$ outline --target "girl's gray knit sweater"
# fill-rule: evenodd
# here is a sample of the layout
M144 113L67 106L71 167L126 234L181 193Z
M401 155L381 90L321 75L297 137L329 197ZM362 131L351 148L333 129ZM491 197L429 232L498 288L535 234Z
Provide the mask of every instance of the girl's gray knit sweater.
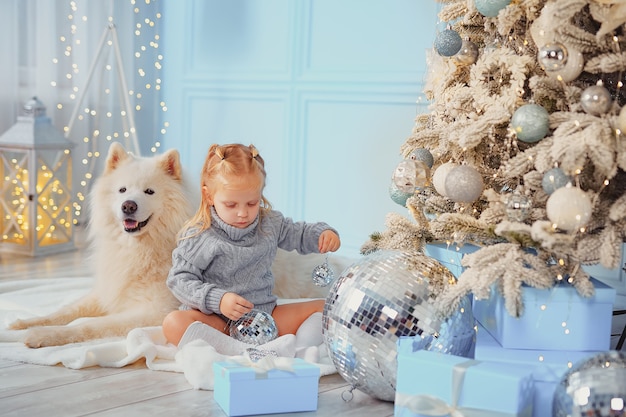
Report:
M274 278L271 269L278 247L288 251L295 250L302 254L317 253L319 237L324 230L335 230L323 222L316 223L294 222L277 211L272 210L257 218L254 223L242 230L224 223L212 209L212 222L210 228L197 235L181 239L172 254L172 266L167 279L167 285L174 295L183 304L182 309L196 309L205 314L220 313L219 306L222 296L227 292L233 292L253 303L254 307L270 314L276 305L277 296L273 294ZM190 230L188 236L193 235L194 230Z

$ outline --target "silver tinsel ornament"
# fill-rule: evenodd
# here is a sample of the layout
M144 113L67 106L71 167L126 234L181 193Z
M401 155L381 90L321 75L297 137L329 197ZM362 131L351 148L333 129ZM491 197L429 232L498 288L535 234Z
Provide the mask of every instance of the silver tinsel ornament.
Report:
M584 417L588 416L607 417L622 416L626 415L626 356L620 351L611 351L596 354L576 364L564 374L556 388L553 399L553 417Z
M454 277L450 271L435 260L422 254L409 254L398 251L378 251L364 257L344 270L331 288L325 303L322 326L325 342L334 365L341 376L355 388L384 401L393 401L395 396L397 339L402 336L415 336L413 348L437 351L462 356L469 356L474 346L475 337L474 322L469 299L465 299L460 309L443 322L439 317L430 297L429 282L454 282Z
M271 315L261 310L253 309L245 314L238 320L229 322L230 335L237 340L246 343L256 345L264 344L275 339L278 335L278 330L275 321Z

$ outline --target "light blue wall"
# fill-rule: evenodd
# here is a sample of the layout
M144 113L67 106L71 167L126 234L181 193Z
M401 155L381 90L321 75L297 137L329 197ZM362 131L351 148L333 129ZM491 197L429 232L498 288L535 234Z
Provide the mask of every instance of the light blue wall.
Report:
M170 125L163 144L164 148L178 148L188 172L196 181L210 143L255 143L265 160L268 173L267 196L276 209L298 220L328 222L340 231L343 244L340 255L357 258L361 246L372 232L384 230L385 215L391 211L407 213L389 198L388 189L392 172L400 159L399 148L410 134L416 114L425 111L424 104L415 104L421 94L426 52L431 46L437 23L435 1L427 0L192 0L183 2L163 2L164 97L168 108L166 118Z

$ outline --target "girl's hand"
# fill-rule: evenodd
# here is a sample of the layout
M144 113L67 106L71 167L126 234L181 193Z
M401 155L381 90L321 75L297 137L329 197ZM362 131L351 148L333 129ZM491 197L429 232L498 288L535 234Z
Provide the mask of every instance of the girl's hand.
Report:
M244 314L249 312L254 306L253 304L244 298L235 293L228 292L223 295L219 306L221 314L232 320L237 320L241 318Z
M326 230L321 233L318 244L320 253L325 253L330 251L333 252L339 249L340 245L340 238L336 233L331 230Z

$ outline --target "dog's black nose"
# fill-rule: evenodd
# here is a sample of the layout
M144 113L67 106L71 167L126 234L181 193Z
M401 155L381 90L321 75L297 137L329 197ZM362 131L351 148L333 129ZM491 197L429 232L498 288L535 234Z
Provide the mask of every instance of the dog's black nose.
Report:
M137 204L133 201L129 200L122 202L122 212L125 214L131 214L135 213L137 209Z

